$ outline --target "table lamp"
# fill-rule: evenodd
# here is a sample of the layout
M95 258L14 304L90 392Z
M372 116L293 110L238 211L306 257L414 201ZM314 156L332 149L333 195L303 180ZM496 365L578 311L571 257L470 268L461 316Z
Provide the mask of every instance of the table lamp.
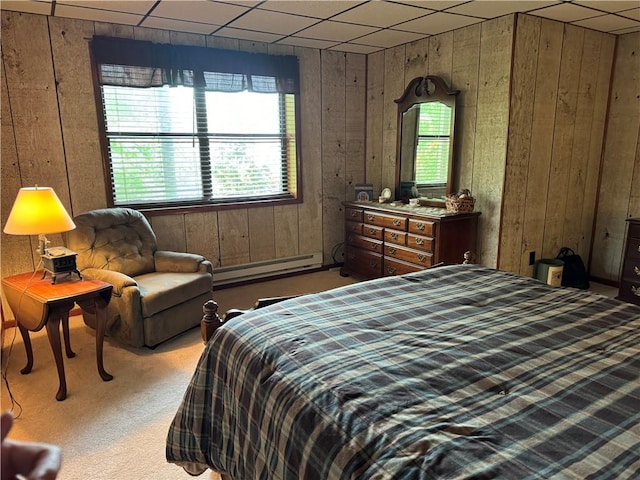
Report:
M52 283L55 283L57 274L75 272L82 278L76 266L76 253L63 247L48 248L47 234L66 232L75 228L76 226L52 188L48 187L36 187L20 188L3 231L8 234L17 235L38 235L39 243L38 251L42 258L44 266L44 276L48 272L52 274Z

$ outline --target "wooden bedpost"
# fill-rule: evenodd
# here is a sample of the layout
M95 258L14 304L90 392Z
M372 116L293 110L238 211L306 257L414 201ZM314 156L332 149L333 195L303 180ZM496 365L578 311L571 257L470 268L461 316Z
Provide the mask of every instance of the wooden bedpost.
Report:
M464 254L464 259L463 264L472 264L476 263L476 257L474 253L470 251L466 251Z
M208 300L203 306L203 317L201 321L201 335L204 343L207 343L214 333L221 325L222 321L218 315L218 304L212 300Z

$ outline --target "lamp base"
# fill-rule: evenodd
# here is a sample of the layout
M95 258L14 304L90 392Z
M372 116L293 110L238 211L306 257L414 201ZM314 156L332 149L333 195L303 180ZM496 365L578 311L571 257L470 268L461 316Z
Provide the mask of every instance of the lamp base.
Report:
M56 284L57 276L61 274L71 274L76 273L81 280L82 276L77 268L76 263L76 259L77 253L63 247L54 247L46 250L46 253L41 256L43 262L44 270L42 278L44 278L48 272L52 277L51 283Z

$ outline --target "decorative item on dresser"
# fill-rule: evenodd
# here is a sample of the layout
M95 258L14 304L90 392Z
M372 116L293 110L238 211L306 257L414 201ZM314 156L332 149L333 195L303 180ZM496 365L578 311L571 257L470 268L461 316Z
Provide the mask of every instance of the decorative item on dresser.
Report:
M618 298L622 300L640 305L640 218L632 218L627 220L629 222L628 229L625 253L623 261Z
M345 261L341 271L341 275L351 275L368 279L407 273L425 269L442 262L450 264L461 263L466 252L475 250L479 212L465 213L454 213L438 207L412 207L406 204L390 205L368 202L344 202L345 210Z

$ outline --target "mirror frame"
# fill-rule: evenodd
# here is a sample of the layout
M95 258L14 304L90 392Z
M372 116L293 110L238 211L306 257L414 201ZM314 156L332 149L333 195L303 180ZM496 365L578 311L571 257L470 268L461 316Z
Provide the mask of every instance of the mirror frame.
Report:
M401 153L402 149L402 126L403 114L416 104L439 102L451 107L452 111L447 180L445 195L453 193L454 141L456 100L459 90L452 90L440 76L428 75L423 77L416 77L408 84L402 96L393 101L398 104L396 160L395 198L400 200L401 165L402 159ZM445 200L420 197L420 204L424 205L445 207Z

